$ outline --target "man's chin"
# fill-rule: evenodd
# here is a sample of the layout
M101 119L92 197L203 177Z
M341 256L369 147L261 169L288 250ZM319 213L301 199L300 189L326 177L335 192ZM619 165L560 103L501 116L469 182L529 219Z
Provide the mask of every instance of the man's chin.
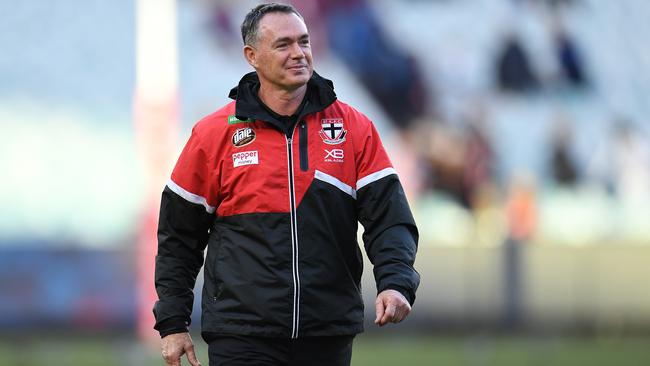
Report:
M285 80L285 85L288 87L293 89L301 87L307 84L309 80L311 77L311 73L306 73L302 75L293 75Z

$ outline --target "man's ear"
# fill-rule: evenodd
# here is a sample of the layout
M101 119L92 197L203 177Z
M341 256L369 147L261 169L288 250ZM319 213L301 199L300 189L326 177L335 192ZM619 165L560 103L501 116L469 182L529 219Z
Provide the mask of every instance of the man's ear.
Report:
M257 68L257 50L251 46L249 45L245 45L243 49L244 56L247 61L253 68Z

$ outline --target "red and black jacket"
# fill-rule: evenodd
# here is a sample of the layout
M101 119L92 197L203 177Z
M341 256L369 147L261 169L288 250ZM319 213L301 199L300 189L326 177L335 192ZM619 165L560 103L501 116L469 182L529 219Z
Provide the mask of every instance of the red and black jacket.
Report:
M363 331L363 305L361 293L362 254L357 243L357 222L364 226L363 240L368 257L373 264L378 293L388 288L398 290L413 304L420 277L414 268L418 234L402 187L371 121L353 108L337 100L331 82L314 73L296 123L290 127L262 105L256 95L260 83L255 73L249 73L230 94L234 101L196 124L163 192L158 233L159 246L156 261L155 285L159 298L154 308L157 330L163 335L185 331L190 320L195 280L204 260L203 254L206 247L202 304L202 330L204 334L233 334L295 338L305 336L350 335Z

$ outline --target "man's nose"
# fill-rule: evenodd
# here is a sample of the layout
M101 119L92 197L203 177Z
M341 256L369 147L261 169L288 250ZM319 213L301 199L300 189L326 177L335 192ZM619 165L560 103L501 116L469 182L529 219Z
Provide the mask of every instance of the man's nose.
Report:
M305 56L304 52L298 43L294 43L291 45L290 52L290 57L296 59L304 58Z

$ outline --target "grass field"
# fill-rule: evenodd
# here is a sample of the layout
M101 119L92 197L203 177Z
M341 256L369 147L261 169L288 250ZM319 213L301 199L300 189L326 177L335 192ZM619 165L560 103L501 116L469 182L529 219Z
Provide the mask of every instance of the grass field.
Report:
M386 365L409 366L438 366L465 365L469 366L572 365L602 366L609 365L623 366L632 365L637 366L650 365L650 338L571 338L549 337L543 338L504 336L491 337L485 336L472 336L380 337L369 335L361 335L355 341L352 366L379 366ZM0 342L0 365L25 366L64 366L97 366L130 365L144 366L164 365L155 347L143 346L131 339L85 337L81 338L67 337L58 339L48 336L47 340L34 338L11 340L5 337ZM196 336L199 359L207 366L207 349Z

